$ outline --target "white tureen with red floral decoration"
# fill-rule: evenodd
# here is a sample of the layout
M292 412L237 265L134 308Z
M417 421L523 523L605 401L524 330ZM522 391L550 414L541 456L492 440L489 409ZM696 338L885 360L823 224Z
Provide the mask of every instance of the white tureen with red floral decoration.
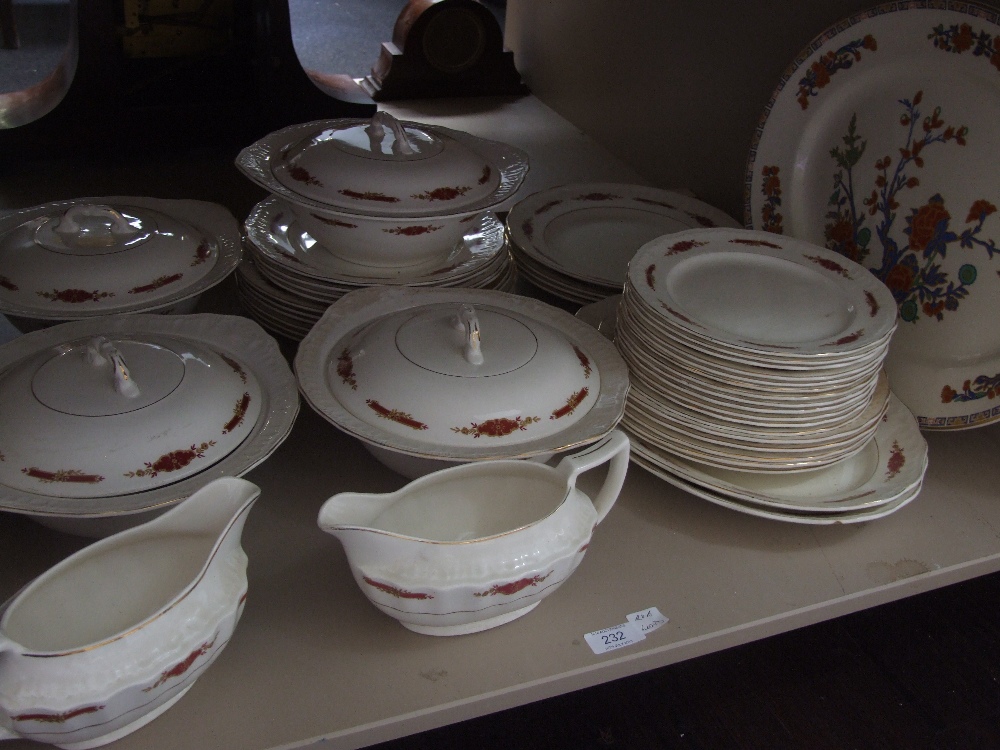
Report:
M0 508L31 515L81 518L136 513L182 499L215 477L244 473L269 455L287 435L299 407L294 379L274 340L249 319L220 315L164 316L137 314L65 323L21 336L0 348L0 408L5 416L0 425Z
M236 163L243 173L286 203L304 228L331 253L346 260L372 267L408 267L447 256L474 226L478 215L497 208L517 191L528 169L527 155L512 146L443 127L400 121L383 111L371 118L323 120L294 125L270 134L239 153Z
M44 321L76 320L95 316L140 311L164 311L185 301L192 302L198 295L222 281L236 267L241 257L240 229L230 211L219 205L202 201L130 197L100 197L56 202L17 211L0 218L0 312L11 316Z
M295 362L296 377L308 402L331 422L373 447L418 457L455 461L538 456L589 443L608 433L621 418L628 385L626 365L606 338L566 312L530 298L490 290L375 287L350 293L332 306L301 343Z

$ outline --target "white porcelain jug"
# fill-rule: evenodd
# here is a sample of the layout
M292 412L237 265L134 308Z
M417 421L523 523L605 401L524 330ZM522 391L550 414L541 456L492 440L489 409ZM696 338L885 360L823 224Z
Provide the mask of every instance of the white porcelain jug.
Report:
M242 528L260 489L245 480L226 476L212 482L154 520L103 539L69 557L32 582L9 603L0 619L0 739L25 738L75 750L97 747L134 731L172 706L216 658L231 636L244 606L247 589L247 557L241 546Z
M331 498L320 508L319 526L341 540L357 584L376 607L416 632L437 635L467 634L496 626L524 615L564 582L582 560L593 531L615 503L626 476L630 445L624 433L616 430L594 445L564 458L554 467L523 460L497 460L467 464L431 473L390 494L341 493ZM611 461L604 483L593 500L575 486L579 473Z

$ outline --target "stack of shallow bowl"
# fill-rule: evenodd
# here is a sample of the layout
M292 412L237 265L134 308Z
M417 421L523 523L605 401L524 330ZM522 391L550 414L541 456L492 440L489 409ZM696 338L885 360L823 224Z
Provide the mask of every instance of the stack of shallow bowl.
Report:
M555 187L532 194L519 202L511 209L506 222L513 256L520 275L534 286L563 300L580 305L594 302L622 290L629 261L641 246L659 236L699 227L738 227L737 222L720 210L685 194L639 185L612 183L576 183Z
M463 239L445 257L410 267L382 268L361 265L334 255L307 233L280 199L272 197L258 203L245 222L247 258L235 274L241 299L249 314L271 330L292 339L301 340L330 305L352 290L375 285L460 287L511 290L514 283L514 268L506 245L502 223L490 212L475 218Z
M399 121L382 111L371 119L336 119L299 124L272 133L241 152L235 163L247 176L273 194L256 207L244 225L252 263L238 275L241 296L250 313L273 330L300 340L330 304L353 289L375 285L453 286L507 289L513 282L513 270L499 221L491 212L514 195L528 169L527 155L511 146L442 127Z
M632 260L618 313L615 341L629 367L631 386L623 423L633 438L635 461L673 483L720 504L765 516L816 523L864 520L893 511L916 496L926 465L926 446L910 413L892 397L881 367L897 320L890 291L864 268L813 244L748 230L706 229L669 235L646 244ZM819 483L818 500L802 488L807 481ZM877 474L888 484L870 493Z

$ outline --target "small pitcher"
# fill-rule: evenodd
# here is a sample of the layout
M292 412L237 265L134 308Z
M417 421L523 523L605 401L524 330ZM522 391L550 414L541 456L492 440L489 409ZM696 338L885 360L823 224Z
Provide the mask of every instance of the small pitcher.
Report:
M11 601L0 619L0 739L25 738L75 750L96 747L129 734L171 707L215 659L230 638L245 604L247 559L240 542L246 518L260 491L254 484L238 478L225 477L212 482L154 520L103 539L65 559L31 583Z
M624 433L616 430L594 445L562 460L554 467L523 460L500 460L471 463L431 473L390 494L341 493L331 498L320 508L319 527L341 540L357 584L376 607L416 632L435 635L467 634L494 627L524 615L562 584L581 562L594 529L611 509L623 485L629 460L629 442ZM575 486L579 473L610 461L609 470L602 487L593 500Z

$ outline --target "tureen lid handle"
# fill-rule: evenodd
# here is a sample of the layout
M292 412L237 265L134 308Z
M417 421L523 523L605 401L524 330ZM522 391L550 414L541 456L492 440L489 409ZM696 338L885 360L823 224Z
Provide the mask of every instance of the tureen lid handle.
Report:
M87 362L96 367L103 366L110 362L113 370L113 384L116 391L127 398L137 398L140 394L140 390L133 378L119 350L105 336L97 336L88 343L86 355Z
M456 328L464 331L464 357L471 365L483 365L484 359L481 349L481 335L478 317L472 305L464 304L460 307L456 320Z
M382 141L387 127L394 134L393 151L408 156L415 154L416 150L402 124L399 120L389 113L384 111L378 111L371 117L371 123L368 127L369 137L376 143Z
M78 244L107 247L122 243L134 237L139 231L136 227L132 226L123 214L110 206L97 204L77 204L69 208L63 215L53 229L68 245ZM108 221L96 227L86 227L80 222L84 218L101 218Z

